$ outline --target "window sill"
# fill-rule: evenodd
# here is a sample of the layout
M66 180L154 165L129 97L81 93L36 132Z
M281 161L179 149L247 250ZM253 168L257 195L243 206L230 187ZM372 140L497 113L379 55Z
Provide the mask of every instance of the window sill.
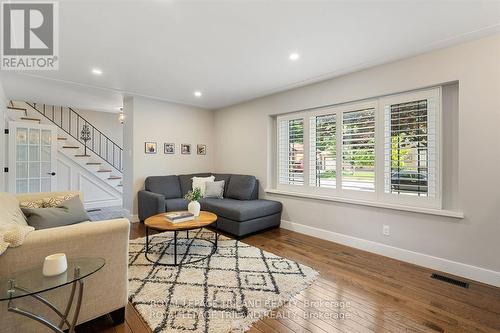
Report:
M381 208L398 210L433 215L442 216L460 219L464 219L464 213L460 211L419 207L408 206L388 203L375 202L349 198L345 198L321 195L279 190L275 189L266 189L265 192L271 194L298 197L321 200L354 204Z

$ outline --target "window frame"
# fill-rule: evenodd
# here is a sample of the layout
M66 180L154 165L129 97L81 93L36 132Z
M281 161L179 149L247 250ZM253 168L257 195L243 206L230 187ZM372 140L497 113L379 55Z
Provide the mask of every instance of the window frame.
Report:
M276 138L277 156L275 168L276 172L276 190L314 195L327 196L332 198L360 200L376 203L403 205L418 207L442 209L442 129L441 86L432 88L407 92L354 102L300 111L276 116ZM384 192L384 174L385 166L384 145L385 141L384 128L385 117L384 112L385 105L396 104L397 101L406 102L416 99L430 98L435 98L436 126L436 197L428 197L404 195ZM355 111L374 108L375 123L374 168L374 192L342 188L342 148L343 116L345 112ZM314 117L321 116L335 114L336 130L336 188L325 188L310 184L311 178L311 139L310 135L311 127L311 121ZM304 128L303 132L304 152L304 167L303 171L304 181L302 185L280 184L280 124L281 120L303 119Z

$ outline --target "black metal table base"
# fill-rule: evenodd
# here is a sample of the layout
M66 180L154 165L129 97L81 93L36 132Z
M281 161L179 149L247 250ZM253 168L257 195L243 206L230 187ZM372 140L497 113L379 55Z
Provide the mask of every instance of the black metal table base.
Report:
M161 253L158 260L153 260L148 257L149 251L149 229L146 225L146 236L145 257L148 261L156 265L169 266L177 266L195 263L206 259L213 255L217 251L218 241L218 233L216 228L214 232L216 238L213 240L203 238L199 238L195 237L189 238L189 230L186 230L186 239L193 241L197 240L195 239L206 241L212 244L212 248L210 253L202 257L195 260L185 261L185 263L182 259L179 263L177 257L177 238L179 231L174 231L174 240L173 238L174 246L174 263L165 263L160 260L163 256ZM189 255L188 252L183 255ZM217 229L217 222L216 227Z

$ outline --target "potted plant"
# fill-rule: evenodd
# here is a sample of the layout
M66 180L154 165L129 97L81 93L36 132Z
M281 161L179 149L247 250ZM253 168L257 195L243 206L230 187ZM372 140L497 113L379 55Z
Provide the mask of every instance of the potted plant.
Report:
M197 187L187 193L184 198L189 201L188 207L188 211L194 215L195 217L199 217L201 207L199 201L202 197L201 192L201 188Z

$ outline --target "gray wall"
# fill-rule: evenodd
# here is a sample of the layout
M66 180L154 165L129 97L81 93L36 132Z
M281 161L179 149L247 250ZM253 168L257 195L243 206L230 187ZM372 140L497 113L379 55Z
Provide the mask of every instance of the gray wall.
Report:
M443 112L455 112L445 119L444 129L448 138L444 153L446 159L445 180L448 185L445 201L445 205L460 209L465 213L465 219L458 219L349 204L266 194L262 196L284 202L283 220L393 247L500 272L500 240L500 179L498 173L500 155L500 34L361 71L319 83L291 90L219 110L215 113L216 152L214 161L215 171L254 174L261 180L263 188L272 186L273 149L274 145L272 115L318 106L352 101L458 81L459 89L458 101L452 90L447 96L447 106ZM382 224L390 224L391 236L382 236Z

